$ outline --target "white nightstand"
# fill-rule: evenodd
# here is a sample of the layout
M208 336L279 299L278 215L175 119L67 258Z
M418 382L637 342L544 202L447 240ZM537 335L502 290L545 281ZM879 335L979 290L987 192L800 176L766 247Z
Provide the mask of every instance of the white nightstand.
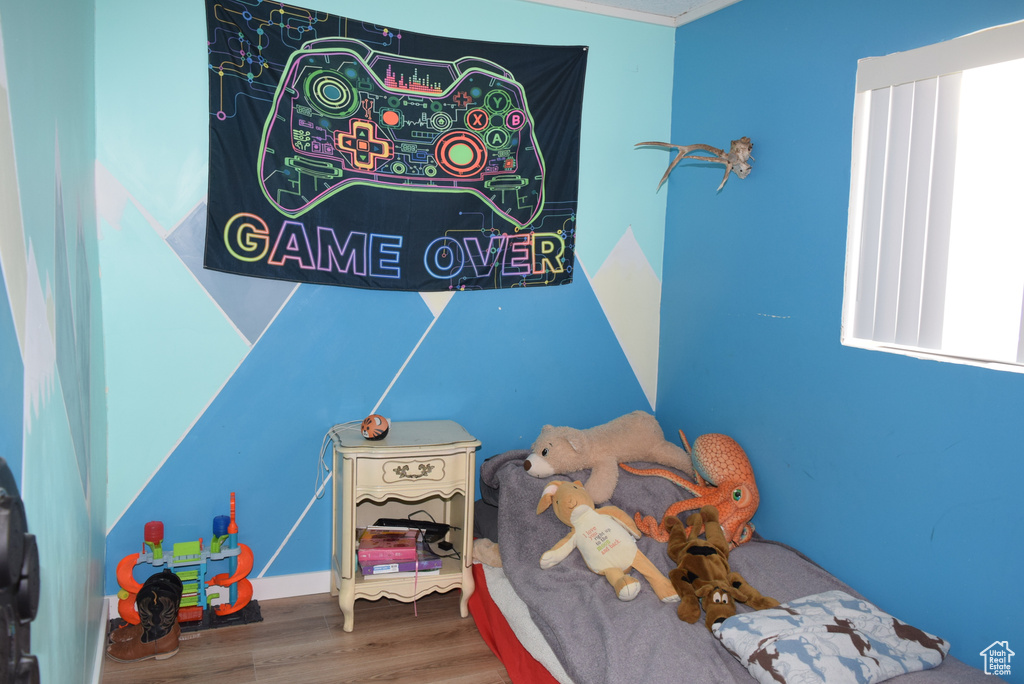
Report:
M481 443L450 419L437 421L392 422L387 438L375 441L365 440L358 430L332 432L333 449L334 499L331 593L337 596L344 618L344 631L353 631L353 602L358 598L374 599L386 597L408 602L432 592L462 588L461 616L468 617L467 602L474 589L472 574L473 509L475 496L475 450ZM440 574L406 578L364 580L356 561L356 528L371 525L379 518L428 519L420 510L425 511L437 521L461 528L450 530L447 539L462 558L445 558Z

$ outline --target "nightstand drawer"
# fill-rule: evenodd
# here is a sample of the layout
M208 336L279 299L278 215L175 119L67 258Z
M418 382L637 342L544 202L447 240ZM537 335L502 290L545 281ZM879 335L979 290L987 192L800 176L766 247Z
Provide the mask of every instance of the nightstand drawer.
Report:
M357 463L357 478L359 489L382 488L393 489L397 487L427 485L435 487L445 485L464 485L466 480L466 454L462 452L456 454L437 456L419 456L396 458L359 459Z

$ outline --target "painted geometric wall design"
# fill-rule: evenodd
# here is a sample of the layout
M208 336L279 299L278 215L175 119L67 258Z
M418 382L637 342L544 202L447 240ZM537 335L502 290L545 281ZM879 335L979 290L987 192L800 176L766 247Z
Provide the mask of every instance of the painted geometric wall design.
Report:
M103 568L103 514L106 490L106 418L102 397L103 355L95 234L93 169L95 125L92 91L93 8L91 3L63 3L58 13L52 3L34 3L31 8L2 2L7 44L0 29L0 261L3 273L0 302L0 453L13 468L26 509L29 531L35 536L42 572L38 612L32 626L31 651L38 656L42 681L80 682L96 661L100 635L95 632ZM59 48L44 49L17 28L41 13L48 15L48 27L62 36Z
M594 290L622 348L630 362L632 368L643 388L652 412L656 405L659 350L661 283L629 227L592 279Z
M222 513L230 491L245 492L238 500L240 539L254 549L257 572L277 553L268 576L328 569L331 490L312 506L279 554L278 550L314 495L318 454L326 429L336 423L362 418L376 406L403 364L407 364L377 410L395 420L454 418L483 442L479 460L494 454L487 449L527 447L543 423L582 424L606 420L643 405L646 398L585 280L578 279L575 287L521 292L515 298L484 292L453 297L437 319L416 293L371 292L302 284L226 385L109 533L106 594L117 592L112 567L141 543L142 526L151 519L163 520L168 541L208 536L210 520ZM186 490L191 504L186 511L167 503ZM373 335L351 335L352 327L373 325ZM545 340L541 345L523 356L525 340ZM592 399L564 402L565 395ZM585 338L585 346L568 342ZM452 349L461 350L453 362Z
M56 211L54 233L55 256L54 275L56 326L56 359L61 388L71 430L72 442L84 493L88 499L91 441L91 409L88 399L91 395L90 360L92 355L90 350L91 332L89 267L85 247L82 222L78 221L73 245L68 243L61 179L59 142L56 146ZM69 250L73 252L75 268L72 274Z
M252 345L258 339L296 287L296 283L266 279L239 277L203 268L203 256L206 222L206 205L205 200L166 237L167 242L225 314Z
M253 547L257 569L269 559L314 494L318 451L325 431L334 423L368 414L432 319L418 295L387 293L368 298L364 292L341 288L302 286L291 299L186 436L108 534L107 594L117 592L112 573L115 562L141 543L142 526L149 520L163 520L166 539L179 541L209 536L212 517L222 513L230 492L236 491L241 541ZM305 526L312 524L322 535L314 546L302 547L300 536L293 551L300 559L293 567L326 569L329 533L327 499L315 505ZM393 313L378 323L379 338L348 334L354 322L371 319L384 304ZM174 498L187 490L189 507L173 506ZM323 311L339 311L346 315L324 316ZM290 567L287 554L280 559L283 567ZM296 452L295 444L309 445Z
M21 480L22 426L28 431L56 385L60 388L71 433L72 449L83 494L88 498L92 437L89 399L91 391L91 286L83 223L79 215L71 241L66 228L60 164L60 144L55 144L55 172L52 283L47 275L50 269L40 268L31 240L27 240L28 252L19 252L26 244L20 216L4 211L3 238L0 242L0 255L5 287L5 317L12 322L14 337L8 340L10 359L3 364L6 373L12 374L2 386L9 388L22 387L22 393L5 392L5 403L17 400L18 406L4 405L4 420L18 418L19 428L7 430L0 446L17 479ZM12 146L1 144L0 149L0 167L6 168L11 182L2 184L3 203L7 207L19 207ZM12 135L4 90L2 120L8 128L0 131L0 140L9 141ZM12 375L19 366L23 372L18 378Z
M16 390L23 387L24 367L21 358L17 335L11 310L6 301L7 291L4 281L0 278L0 386L6 389L0 393L0 457L6 460L14 473L17 481L21 481L22 454L23 406L24 393Z
M25 337L27 294L27 255L22 227L15 159L13 133L11 126L6 69L3 50L2 34L0 34L0 279L0 358L0 387L8 388L0 396L0 457L6 459L20 486L22 471L22 434L25 411L24 406L26 391L19 392L14 389L24 387L24 364L22 353Z
M108 436L109 485L106 529L111 526L179 442L248 353L250 344L166 243L166 231L121 184L97 165L97 183L106 194L98 203L103 316L106 358L106 398L108 419L112 427Z
M113 31L124 22L113 6L97 6L97 195L108 367L111 483L108 499L108 566L138 547L141 528L149 519L164 519L168 538L209 536L210 519L223 512L229 491L237 491L241 538L257 553L254 574L272 576L328 569L330 495L314 500L319 451L328 426L378 411L396 420L451 418L464 423L483 443L480 460L502 449L529 446L544 422L586 427L638 408L652 408L656 390L657 314L665 201L652 188L663 169L632 149L640 126L646 139L668 139L671 73L663 68L673 53L672 30L604 19L554 27L549 9L531 6L516 14L515 26L492 27L496 7L441 27L428 6L405 0L372 6L381 16L396 16L443 35L446 29L503 40L513 33L557 44L591 44L587 105L593 116L584 122L578 274L574 287L512 293L387 293L382 297L358 289L325 294L315 287L243 278L220 278L197 267L204 249L195 229L203 214L207 140L190 117L169 112L203 112L205 97L185 67L145 91L155 105L147 117L126 116L137 99L123 90L125 68L137 83L146 82L142 70L122 61L124 40L139 48L178 51L182 35L202 28L186 11L168 18L141 4L126 21L140 32ZM650 93L641 117L620 94L626 86ZM636 44L628 55L597 47ZM609 192L608 169L619 169L614 193ZM190 325L202 345L179 334ZM159 325L164 335L147 335L141 328ZM145 450L131 448L144 436L150 440ZM169 504L184 496L188 507Z
M543 423L585 426L602 422L639 407L652 406L657 360L657 307L661 286L628 228L593 280L577 278L577 287L519 293L514 299L495 293L373 293L234 276L201 269L205 204L201 203L172 230L166 232L110 174L101 174L117 201L106 201L100 211L116 228L106 239L151 234L142 244L148 252L166 243L224 317L249 342L249 349L190 426L182 424L183 436L147 477L139 472L141 488L125 505L107 513L115 517L108 535L107 594L117 591L112 569L119 558L135 550L142 525L154 518L163 521L167 540L186 540L208 535L208 521L222 513L230 491L245 492L237 504L249 531L246 540L257 556L256 572L271 576L328 569L323 540L329 538L330 487L320 501L313 501L318 452L326 429L337 422L357 419L374 410L397 419L453 418L464 423L484 444L478 459L488 457L487 444L527 448ZM169 492L187 491L197 506L183 512L166 506ZM197 471L229 474L221 478L196 478ZM621 297L623 279L637 301ZM563 402L562 396L591 397L591 401ZM300 454L293 453L296 442L310 445Z

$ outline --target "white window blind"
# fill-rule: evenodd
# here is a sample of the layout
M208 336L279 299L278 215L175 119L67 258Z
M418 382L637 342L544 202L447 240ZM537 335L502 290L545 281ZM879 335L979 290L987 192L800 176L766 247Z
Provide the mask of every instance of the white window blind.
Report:
M842 340L843 344L1024 371L1024 213L1019 208L1024 185L1024 103L1024 21L908 52L860 61L858 65Z

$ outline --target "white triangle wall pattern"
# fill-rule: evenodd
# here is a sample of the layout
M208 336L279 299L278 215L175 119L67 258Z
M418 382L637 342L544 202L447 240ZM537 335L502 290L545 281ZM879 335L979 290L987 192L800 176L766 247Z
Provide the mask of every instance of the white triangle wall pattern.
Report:
M630 225L591 281L593 289L610 324L653 410L656 402L659 343L661 283L637 241Z

